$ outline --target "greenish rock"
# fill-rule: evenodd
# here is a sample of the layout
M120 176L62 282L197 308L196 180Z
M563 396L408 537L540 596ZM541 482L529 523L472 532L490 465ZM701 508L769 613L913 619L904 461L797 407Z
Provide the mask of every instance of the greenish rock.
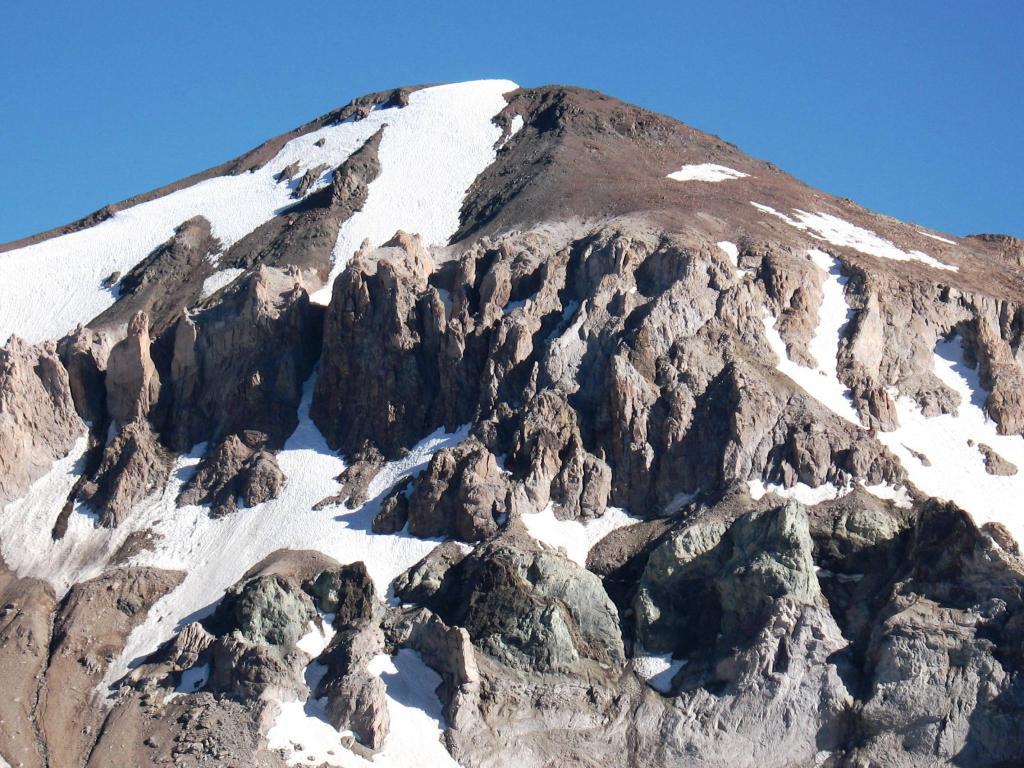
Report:
M309 629L309 625L316 615L312 600L298 586L280 576L267 575L254 578L228 592L214 618L214 630L221 635L236 632L251 643L287 647L293 646Z
M797 603L813 603L820 594L812 557L813 549L806 510L795 502L773 510L741 516L730 525L720 519L701 521L675 532L651 553L634 602L637 637L643 647L652 652L686 655L722 634L727 639L749 634L759 628L769 607L783 597Z
M616 608L605 591L599 578L557 552L539 548L532 542L509 536L480 547L454 566L444 579L442 588L430 597L428 604L447 624L465 627L474 643L492 657L512 667L542 671L566 671L583 660L609 665L623 664L624 653Z

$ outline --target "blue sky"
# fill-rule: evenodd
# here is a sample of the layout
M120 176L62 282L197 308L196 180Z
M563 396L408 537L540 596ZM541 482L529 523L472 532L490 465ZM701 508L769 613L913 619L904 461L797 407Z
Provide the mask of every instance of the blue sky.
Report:
M1018 1L962 2L646 2L463 2L347 1L141 3L100 0L93 2L6 3L2 13L5 35L0 51L0 164L7 181L0 189L0 243L64 223L104 205L217 164L365 92L405 84L505 77L529 86L555 82L593 87L719 135L819 187L888 214L958 234L983 231L1024 234L1024 4Z

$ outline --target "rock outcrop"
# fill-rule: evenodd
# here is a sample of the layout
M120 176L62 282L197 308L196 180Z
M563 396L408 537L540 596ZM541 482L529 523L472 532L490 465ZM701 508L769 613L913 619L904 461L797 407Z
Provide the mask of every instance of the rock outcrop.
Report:
M55 460L66 456L87 429L76 411L68 373L61 363L54 344L30 345L13 336L0 351L0 511L6 503L23 495L34 481L43 475Z

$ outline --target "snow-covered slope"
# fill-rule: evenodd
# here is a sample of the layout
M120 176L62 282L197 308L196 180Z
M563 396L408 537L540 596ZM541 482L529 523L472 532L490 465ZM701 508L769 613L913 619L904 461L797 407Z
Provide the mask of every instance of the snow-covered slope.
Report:
M176 226L196 215L205 216L225 249L292 203L292 185L275 181L275 175L294 162L298 165L297 175L322 164L334 169L383 125L385 129L380 149L382 172L374 184L365 210L345 224L335 251L337 271L367 237L377 245L400 228L420 234L427 244L444 244L458 226L459 208L468 185L492 160L500 131L490 120L505 104L502 94L517 87L511 81L495 80L440 86L412 92L407 108L377 109L366 118L325 127L289 141L271 161L252 172L213 178L123 210L95 226L12 251L0 253L0 343L13 334L33 342L61 336L96 316L118 298L102 282L115 272L124 273L172 235Z

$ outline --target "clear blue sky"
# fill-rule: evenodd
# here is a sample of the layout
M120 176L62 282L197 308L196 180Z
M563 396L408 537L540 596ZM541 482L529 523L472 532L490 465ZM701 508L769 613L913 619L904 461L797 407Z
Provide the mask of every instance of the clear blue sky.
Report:
M0 243L69 221L101 206L216 164L365 92L405 84L507 76L526 86L555 82L593 87L713 132L817 186L895 216L958 234L983 231L1024 234L1024 5L1020 0L904 2L618 2L567 0L495 2L269 1L76 2L4 3L0 52L0 165L7 179L0 192Z

